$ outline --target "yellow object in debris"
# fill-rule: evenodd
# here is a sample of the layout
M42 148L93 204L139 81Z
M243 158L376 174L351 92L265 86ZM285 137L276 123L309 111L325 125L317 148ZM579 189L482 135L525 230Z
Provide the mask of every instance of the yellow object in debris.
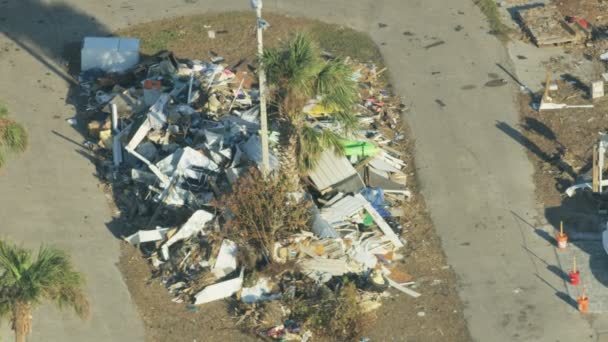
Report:
M103 130L99 132L100 144L103 148L110 149L112 148L112 132L109 128L108 130Z
M335 113L339 111L339 109L336 105L330 106L323 106L322 104L316 103L312 103L307 105L303 108L303 112L306 114L317 117L318 116L323 116L323 115Z

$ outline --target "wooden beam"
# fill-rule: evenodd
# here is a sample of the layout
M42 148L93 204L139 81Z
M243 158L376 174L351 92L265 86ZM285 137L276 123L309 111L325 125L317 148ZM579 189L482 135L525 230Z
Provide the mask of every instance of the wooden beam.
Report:
M592 190L594 193L598 193L600 191L599 172L602 172L602 170L599 170L598 161L598 149L597 145L594 145L593 150L593 154L592 175Z

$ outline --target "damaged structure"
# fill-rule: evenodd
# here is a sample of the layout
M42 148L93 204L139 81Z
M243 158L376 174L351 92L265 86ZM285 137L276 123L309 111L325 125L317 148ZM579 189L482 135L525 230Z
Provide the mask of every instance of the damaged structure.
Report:
M221 64L221 57L209 62L179 59L168 52L162 52L127 68L107 66L105 61L91 62L92 67L82 71L79 84L88 100L86 116L87 128L106 179L112 184L118 207L134 228L124 240L138 246L176 302L200 305L237 294L246 302L277 299L282 295L275 282L263 277L252 287L244 287L244 268L237 260L239 246L222 235L222 208L217 208L214 200L231 191L232 186L247 169L261 165L261 146L259 134L259 93L250 70L239 65L229 66ZM400 158L401 153L391 147L404 139L403 134L383 134L396 128L398 115L406 108L385 91L374 87L373 81L378 72L374 65L354 64L354 75L363 90L361 103L356 109L361 129L344 142L345 156L325 150L316 166L302 179L309 193L300 195L312 199L310 231L302 231L273 246L274 259L283 262L293 261L311 281L322 284L345 274L365 275L411 296L418 297L418 293L407 287L394 263L402 257L399 250L405 246L398 217L402 215L401 204L411 196L406 183L405 163ZM277 140L271 145L270 166L272 170L279 170ZM91 52L83 50L83 58Z

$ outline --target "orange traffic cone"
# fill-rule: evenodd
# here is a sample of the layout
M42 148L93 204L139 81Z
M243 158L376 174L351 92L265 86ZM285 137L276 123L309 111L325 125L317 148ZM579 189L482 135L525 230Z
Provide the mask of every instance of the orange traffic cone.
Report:
M560 221L560 231L557 235L556 237L557 243L557 248L560 249L566 249L568 240L568 236L564 233L563 228L563 222Z
M586 294L586 289L584 286L583 289L582 295L577 298L578 308L581 313L587 313L588 307L588 298Z

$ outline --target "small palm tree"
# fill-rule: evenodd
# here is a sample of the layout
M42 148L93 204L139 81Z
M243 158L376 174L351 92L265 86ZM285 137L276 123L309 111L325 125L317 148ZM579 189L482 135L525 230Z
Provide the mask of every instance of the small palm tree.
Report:
M27 336L31 331L32 311L44 301L53 301L60 307L72 307L80 317L85 318L89 316L89 304L82 290L84 282L82 275L74 270L69 258L64 252L53 248L40 247L35 258L30 251L0 240L0 316L10 318L16 342L25 342Z
M358 98L357 84L353 78L353 70L341 59L324 60L318 48L307 35L299 34L282 49L266 49L260 59L261 65L267 74L271 91L272 103L277 112L281 128L282 146L281 161L286 174L292 177L291 183L295 186L299 183L299 173L308 171L315 166L323 150L333 148L336 153L341 154L344 150L340 142L341 135L355 128L357 121L353 113L353 108ZM336 132L322 128L315 124L315 120L304 113L304 108L308 100L320 98L320 105L328 109L334 120L339 123L340 130Z
M19 124L8 117L8 110L0 103L0 166L4 165L4 151L17 152L23 152L27 146L27 135L24 128Z

